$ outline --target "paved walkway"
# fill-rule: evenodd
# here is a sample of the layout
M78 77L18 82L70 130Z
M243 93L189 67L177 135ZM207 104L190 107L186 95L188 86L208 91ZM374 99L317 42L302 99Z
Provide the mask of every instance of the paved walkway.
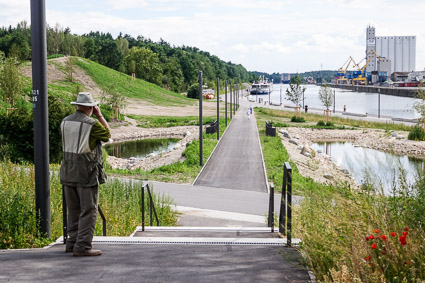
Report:
M247 105L241 105L213 154L205 165L201 173L193 185L240 190L263 192L267 192L267 185L261 150L255 116L251 114L251 118L249 121L246 114Z

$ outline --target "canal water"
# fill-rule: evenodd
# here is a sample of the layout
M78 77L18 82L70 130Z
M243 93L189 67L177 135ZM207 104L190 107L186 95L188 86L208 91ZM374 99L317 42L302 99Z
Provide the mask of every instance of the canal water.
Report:
M316 151L320 149L324 153L331 156L333 161L341 168L348 170L355 179L358 184L364 183L367 178L375 184L382 184L385 193L390 194L394 179L397 182L400 175L400 168L405 171L407 181L412 184L415 182L417 171L424 168L424 160L406 156L402 156L367 148L359 147L349 142L325 142L323 143L313 143L312 148Z
M347 112L373 115L378 116L378 94L376 93L353 92L348 90L333 88L335 92L335 110L342 112L345 104ZM405 97L402 97L380 94L380 113L381 117L388 116L388 117L414 119L420 116L413 108L413 104L417 99ZM303 85L306 89L304 96L304 104L310 108L321 109L325 109L319 98L319 92L320 86L312 85ZM273 84L273 91L270 96L271 103L280 103L280 92L282 92L282 103L285 105L290 105L294 106L291 102L285 99L286 95L286 90L290 86L287 84ZM267 95L258 95L265 101L269 101L269 96ZM255 94L254 96L250 96L250 98L255 99ZM299 102L302 106L302 101ZM331 109L333 111L333 105Z
M107 144L104 147L108 154L108 155L126 159L132 157L139 159L143 158L152 153L158 154L170 151L174 148L174 146L180 139L144 139L142 140L128 141L120 143Z

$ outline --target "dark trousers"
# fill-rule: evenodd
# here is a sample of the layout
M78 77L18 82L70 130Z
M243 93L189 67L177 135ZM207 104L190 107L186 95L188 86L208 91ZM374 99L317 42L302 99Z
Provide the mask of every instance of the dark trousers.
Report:
M91 187L80 187L64 186L68 210L68 234L69 238L67 239L66 248L74 248L74 250L81 251L92 248L92 241L94 233L98 208L98 185Z

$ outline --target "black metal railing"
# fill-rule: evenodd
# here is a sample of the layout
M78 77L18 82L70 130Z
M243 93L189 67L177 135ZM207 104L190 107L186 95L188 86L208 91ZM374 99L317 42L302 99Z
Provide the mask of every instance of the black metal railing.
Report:
M284 162L284 169L282 189L281 200L280 212L279 219L279 231L282 235L287 237L287 245L290 246L292 245L292 169L289 162Z
M147 185L142 185L141 190L141 196L142 206L141 210L142 216L142 231L145 231L145 187L148 193L150 203L149 207L150 211L150 226L153 226L153 216L154 214L157 224L157 226L160 226L160 224L155 207L151 191L148 183Z
M270 183L270 189L269 206L268 222L268 226L269 228L270 226L272 234L274 231L274 184L272 183Z
M68 237L67 228L67 203L64 188L62 185L62 190L63 210L63 242L65 245ZM98 205L98 212L102 219L103 232L103 236L106 236L106 219L100 207L100 205Z

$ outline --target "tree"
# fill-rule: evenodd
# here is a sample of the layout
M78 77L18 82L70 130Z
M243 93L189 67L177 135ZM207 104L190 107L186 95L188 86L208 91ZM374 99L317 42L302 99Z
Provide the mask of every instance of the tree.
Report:
M4 60L4 56L2 52L0 52L0 92L3 97L4 101L9 102L13 108L17 98L21 95L24 87L22 74L18 71L18 60L14 57L9 57Z
M322 103L326 108L325 113L326 119L326 123L328 122L329 118L329 112L330 114L329 108L333 105L334 95L332 89L326 84L325 84L321 86L319 92L319 98Z
M74 82L73 74L74 74L75 65L74 58L70 56L68 56L66 62L65 60L65 65L66 77L69 82Z
M332 90L329 85L325 84L321 86L319 92L319 98L322 103L326 108L328 110L333 105L334 95Z
M416 97L418 100L414 102L413 108L420 114L420 118L418 120L419 123L423 123L422 124L425 130L425 90L421 87L419 87L416 94Z
M113 82L109 87L107 93L105 90L101 95L101 102L109 106L113 110L116 120L120 118L121 111L124 110L128 103L127 104L126 98L123 94L118 91Z
M289 89L286 90L286 98L290 101L294 103L296 107L296 116L298 113L300 104L299 104L302 95L306 89L306 88L301 86L302 81L300 77L298 76L294 76L296 77L291 78Z
M136 68L135 72L137 77L156 84L159 85L161 84L162 74L162 68L161 68L158 55L154 53L154 52L147 48L131 47L129 54L126 58L127 63L129 64L134 60L136 64Z

